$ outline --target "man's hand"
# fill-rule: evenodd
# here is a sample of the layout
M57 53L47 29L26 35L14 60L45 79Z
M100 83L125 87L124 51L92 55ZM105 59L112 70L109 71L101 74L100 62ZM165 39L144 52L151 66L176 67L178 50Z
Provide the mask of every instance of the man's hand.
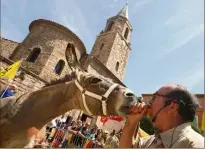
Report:
M135 129L137 124L143 117L146 113L148 108L148 106L143 103L136 103L132 108L130 111L130 115L129 113L127 122L124 127L120 139L119 147L122 148L128 148L132 147L133 143L132 140L133 142L133 137Z
M128 123L132 123L131 124L135 123L135 124L141 120L146 113L148 108L148 106L144 103L138 103L140 102L137 103L131 108L130 113L128 116Z

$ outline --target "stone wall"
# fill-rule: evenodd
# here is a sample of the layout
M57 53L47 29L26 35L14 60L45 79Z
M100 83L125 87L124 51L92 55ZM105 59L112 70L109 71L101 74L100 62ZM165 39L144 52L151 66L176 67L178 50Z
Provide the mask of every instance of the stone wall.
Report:
M3 38L1 38L1 42L0 45L1 43L0 55L5 57L8 58L9 58L11 54L12 54L14 50L18 45L20 43L16 42Z
M118 33L110 32L107 33L103 34L98 37L93 47L93 49L91 53L91 55L93 55L97 58L115 75L121 80L123 79L125 71L125 69L128 59L128 57L130 49L127 44L123 37L117 32ZM119 63L119 67L117 71L116 70L116 66L117 62ZM104 45L102 49L100 50L102 43L104 43Z
M107 20L107 23L105 29L106 32L109 25L111 21L112 23L113 21L112 29L110 30L117 32L119 32L124 38L124 35L127 27L129 29L129 33L128 34L127 39L125 39L127 43L130 43L131 39L131 35L132 27L128 20L126 20L126 19L119 16L114 16L116 17L113 17Z
M68 65L66 60L65 53L67 45L69 40L65 38L64 40L57 40L57 39L51 42L56 46L53 47L53 51L49 57L49 58L45 64L45 66L40 74L40 76L48 81L52 80L53 79L62 77L71 72L71 70ZM63 60L65 63L65 64L64 68L60 74L55 73L55 67L59 60Z
M105 32L107 33L100 34L97 38L93 47L92 52L91 50L91 55L95 56L97 58L105 65L106 65L109 56L112 48L112 46L114 42L115 32Z
M108 59L106 65L109 70L121 80L123 80L124 75L125 71L125 69L128 59L130 49L129 48L127 45L125 40L121 37L119 33L117 33L114 40L114 44L113 45ZM116 69L117 61L119 63L119 67L117 71Z
M59 24L56 23L51 21L45 20L37 20L32 22L29 28L30 32L22 43L17 47L15 51L12 55L11 59L15 61L22 59L24 59L22 66L31 71L32 71L40 77L48 81L62 77L66 74L70 73L71 71L67 64L65 54L66 48L68 43L73 43L75 47L78 60L82 55L86 53L86 50L81 40L68 29ZM42 50L41 51L35 62L30 62L26 60L30 53L34 48L39 48ZM65 66L60 74L55 73L55 67L59 61L59 60L63 60L65 62Z

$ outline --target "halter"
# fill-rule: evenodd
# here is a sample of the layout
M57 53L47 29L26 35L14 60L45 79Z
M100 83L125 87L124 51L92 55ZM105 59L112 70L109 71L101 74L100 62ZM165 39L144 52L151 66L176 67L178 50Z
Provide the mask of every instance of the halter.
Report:
M90 115L92 115L92 114L88 107L86 103L85 96L86 95L98 100L102 102L102 110L104 115L107 115L107 102L106 104L108 97L112 92L118 85L119 84L114 84L111 86L110 87L106 92L104 95L99 95L92 92L88 91L84 88L82 87L78 81L79 80L75 80L75 83L77 87L81 92L82 94L83 104L87 113Z

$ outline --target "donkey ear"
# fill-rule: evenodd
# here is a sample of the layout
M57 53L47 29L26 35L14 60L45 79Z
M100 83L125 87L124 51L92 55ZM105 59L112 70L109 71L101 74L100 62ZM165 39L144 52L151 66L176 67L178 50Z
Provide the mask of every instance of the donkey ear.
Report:
M68 43L65 53L66 58L68 65L71 69L72 71L76 71L74 70L77 69L83 70L83 69L77 57L74 45L70 43Z

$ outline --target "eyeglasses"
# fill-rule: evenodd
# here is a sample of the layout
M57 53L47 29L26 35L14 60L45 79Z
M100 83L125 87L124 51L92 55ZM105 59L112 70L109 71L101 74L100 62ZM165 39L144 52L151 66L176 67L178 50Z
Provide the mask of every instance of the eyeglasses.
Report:
M166 95L160 94L156 92L157 93L154 93L151 100L154 101L156 97L157 96L158 96L171 99L171 98L173 98L168 95Z

